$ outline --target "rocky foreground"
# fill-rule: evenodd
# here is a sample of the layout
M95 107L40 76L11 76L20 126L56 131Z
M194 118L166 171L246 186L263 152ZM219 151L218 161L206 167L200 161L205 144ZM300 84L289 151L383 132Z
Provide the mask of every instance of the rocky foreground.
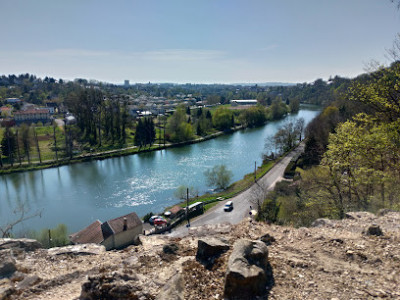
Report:
M380 217L365 212L349 213L347 219L339 221L320 219L310 228L294 228L251 222L247 220L236 226L225 225L200 227L189 229L187 237L171 238L167 236L141 236L142 244L119 251L105 251L102 246L86 245L48 249L41 249L37 242L30 240L20 240L0 239L0 299L221 299L225 298L236 299L359 299L379 298L400 299L400 213L388 212Z

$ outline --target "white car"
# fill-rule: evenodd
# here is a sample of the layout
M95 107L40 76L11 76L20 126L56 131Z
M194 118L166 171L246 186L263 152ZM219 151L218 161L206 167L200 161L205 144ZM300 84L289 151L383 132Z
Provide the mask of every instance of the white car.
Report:
M233 203L232 201L228 201L224 206L224 211L228 211L226 212L233 210Z

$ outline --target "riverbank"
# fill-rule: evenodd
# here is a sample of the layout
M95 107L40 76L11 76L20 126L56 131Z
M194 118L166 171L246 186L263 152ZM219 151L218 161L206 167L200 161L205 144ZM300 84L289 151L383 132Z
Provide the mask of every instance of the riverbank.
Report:
M120 157L130 155L162 150L169 148L180 147L192 144L200 143L223 135L230 134L237 131L247 129L240 125L233 128L227 131L220 131L207 136L188 141L177 143L171 143L163 145L159 144L155 144L148 148L142 148L135 146L101 152L81 154L72 158L68 158L56 160L47 160L42 162L34 162L30 164L26 163L27 162L21 164L15 163L14 167L8 166L0 169L0 175L7 174L29 171L33 171L51 168L54 168L67 165L86 162L94 160L102 160L110 158ZM261 126L267 125L266 123Z

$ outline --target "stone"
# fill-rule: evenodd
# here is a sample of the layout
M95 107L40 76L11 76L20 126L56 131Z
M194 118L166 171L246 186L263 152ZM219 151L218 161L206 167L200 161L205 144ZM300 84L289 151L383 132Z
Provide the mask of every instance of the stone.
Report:
M198 247L196 257L196 259L200 262L204 264L208 267L212 265L217 257L219 257L223 252L228 251L230 247L228 243L220 239L219 239L212 237L211 238L207 238L199 239L198 242Z
M116 272L109 274L103 274L89 277L87 282L83 283L80 298L78 299L85 300L112 299L131 300L131 299L135 300L139 299L143 296L141 290L135 285L137 277L130 275L121 274Z
M16 249L14 248L22 249L26 251L32 251L43 248L43 246L37 240L31 239L24 239L26 238L19 239L4 238L0 239L0 250L7 249Z
M274 237L267 233L268 234L266 234L259 238L259 240L260 240L266 244L268 246L272 244L272 243L276 241Z
M80 245L74 245L62 247L57 247L48 249L48 254L51 255L55 256L62 255L99 255L103 254L106 250L104 246L103 245L91 244L82 244Z
M17 269L15 264L15 260L10 257L7 257L3 259L2 260L0 263L0 279L12 276L13 274Z
M364 229L363 234L368 235L383 236L383 233L381 229L378 225L374 224L371 225Z
M170 244L164 245L163 248L163 252L166 254L176 254L179 249L178 245L174 243L172 243Z
M316 219L313 223L312 221L311 227L332 227L333 225L332 226L332 221L328 219L324 218L318 218L320 219Z
M184 298L184 281L181 273L178 272L178 273L173 276L164 286L161 291L158 295L157 299L181 300L185 299Z
M16 285L16 288L20 290L26 289L40 282L41 280L38 276L34 275L32 276L28 276L26 277Z
M228 299L253 299L259 296L265 295L270 284L273 281L268 260L268 249L264 242L258 241L253 241L245 239L240 239L234 243L232 253L229 258L225 280L224 297Z

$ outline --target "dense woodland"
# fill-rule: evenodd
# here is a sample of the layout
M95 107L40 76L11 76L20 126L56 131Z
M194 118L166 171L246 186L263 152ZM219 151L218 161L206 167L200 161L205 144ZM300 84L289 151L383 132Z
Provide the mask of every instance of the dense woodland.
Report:
M365 210L376 211L383 208L400 210L400 63L396 62L387 68L380 68L374 72L362 75L352 80L348 89L341 97L335 97L333 102L326 106L322 113L309 124L306 130L306 143L305 152L297 161L297 167L294 182L280 182L274 192L268 195L262 206L260 219L299 226L310 225L313 220L324 217L335 218L343 218L348 211Z

